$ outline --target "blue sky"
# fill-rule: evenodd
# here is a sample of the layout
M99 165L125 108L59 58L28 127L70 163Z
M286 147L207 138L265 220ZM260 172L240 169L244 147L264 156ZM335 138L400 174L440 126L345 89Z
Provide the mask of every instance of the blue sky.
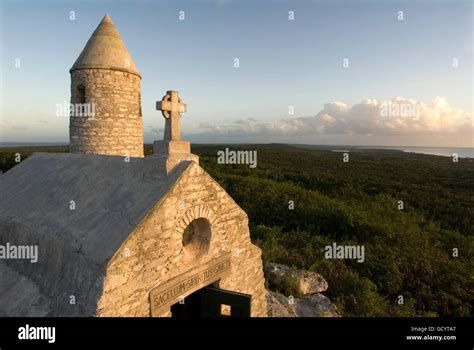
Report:
M184 135L195 142L280 142L448 146L472 146L472 81L473 13L470 1L155 1L1 1L1 87L0 142L68 141L68 118L55 116L56 104L69 100L70 68L105 13L110 14L142 76L143 128L146 142L161 138L164 121L160 113L154 110L155 104L169 89L179 90L189 109L182 119ZM422 106L422 119L418 124L404 119L388 122L375 115L367 116L383 101L392 101L396 96ZM179 10L185 11L185 21L179 21ZM349 68L343 68L343 58L349 58ZM295 20L288 20L288 11L294 11ZM240 59L240 68L234 68L234 58ZM20 58L22 67L15 67L15 58ZM403 11L404 21L398 20L398 11ZM70 20L70 11L75 11L76 20ZM294 115L289 115L289 106L294 106ZM458 59L458 66L453 68L453 58Z

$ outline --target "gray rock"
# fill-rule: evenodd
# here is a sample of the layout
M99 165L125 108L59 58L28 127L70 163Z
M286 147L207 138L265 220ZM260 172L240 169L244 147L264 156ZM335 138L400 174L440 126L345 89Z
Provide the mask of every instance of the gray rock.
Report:
M268 292L267 297L270 317L340 317L342 316L335 305L331 301L329 298L319 293L304 297L305 298L294 298L291 296L287 297L280 293L272 292ZM274 313L270 313L271 310Z
M297 317L340 317L341 315L336 306L332 303L330 299L322 294L318 293L309 296L301 299L295 299L295 303L294 312Z
M295 315L291 313L288 307L283 306L280 302L275 296L275 294L280 294L278 293L273 293L267 290L266 292L267 304L268 316L271 317L295 317Z
M320 274L304 270L297 270L293 271L290 267L282 264L272 263L267 263L265 267L265 275L270 285L271 285L277 288L282 286L283 278L288 275L295 280L298 291L301 295L307 295L314 294L326 291L328 287L328 283Z

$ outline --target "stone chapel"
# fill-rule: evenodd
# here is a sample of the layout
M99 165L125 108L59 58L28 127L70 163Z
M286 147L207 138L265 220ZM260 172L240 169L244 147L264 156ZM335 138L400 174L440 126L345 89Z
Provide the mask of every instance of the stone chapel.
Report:
M198 157L190 152L190 143L180 138L180 119L187 107L177 91L168 91L156 106L165 119L164 140L154 142L154 154L144 157L140 87L141 76L110 17L106 15L100 23L71 69L71 105L94 105L94 116L70 115L70 153L35 153L0 177L0 245L26 249L37 246L38 261L17 258L0 259L0 316L126 316L137 317L162 316L182 318L212 316L267 316L261 252L250 240L247 215L214 179L200 167Z

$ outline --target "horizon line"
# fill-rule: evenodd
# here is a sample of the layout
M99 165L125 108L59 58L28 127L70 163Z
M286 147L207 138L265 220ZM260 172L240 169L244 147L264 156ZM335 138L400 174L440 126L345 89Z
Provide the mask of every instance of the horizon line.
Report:
M336 147L364 147L379 148L377 147L386 148L454 148L474 149L474 146L414 146L406 145L402 146L398 145L394 146L388 145L364 145L342 144L314 144L306 143L272 142L267 142L263 143L259 142L251 143L253 142L241 142L243 143L235 142L224 143L220 142L191 142L191 145L260 145L294 145L313 146ZM23 142L0 142L0 148L8 147L8 145L27 146L68 146L70 142L34 142L36 141L29 142ZM153 142L144 142L143 145L153 145L154 140Z

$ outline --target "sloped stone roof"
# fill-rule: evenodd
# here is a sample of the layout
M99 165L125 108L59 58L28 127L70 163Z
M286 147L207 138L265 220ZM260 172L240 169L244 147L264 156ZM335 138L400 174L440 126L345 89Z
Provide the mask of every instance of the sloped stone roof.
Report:
M6 265L4 261L0 260L0 274L2 283L0 283L0 317L40 317L47 316L50 311L50 307L51 299L44 295L41 291L38 285L31 280Z
M36 153L0 177L0 218L28 227L43 239L63 241L65 245L74 246L91 262L102 266L108 262L121 245L146 215L172 187L192 162L185 161L178 165L170 174L166 174L164 166L159 166L160 160L153 156L142 158L130 158L130 162L125 162L124 157L87 154L70 154ZM75 209L70 209L71 201L74 201Z
M124 71L140 76L140 75L125 45L109 15L106 15L93 33L80 55L70 70L70 72L80 69L96 68L99 69L108 69Z

